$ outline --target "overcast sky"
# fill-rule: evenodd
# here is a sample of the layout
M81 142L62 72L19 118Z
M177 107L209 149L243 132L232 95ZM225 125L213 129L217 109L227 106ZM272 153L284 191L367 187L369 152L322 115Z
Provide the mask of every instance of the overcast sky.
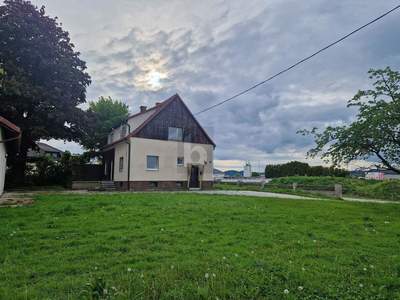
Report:
M95 100L101 95L117 98L127 103L133 113L143 104L149 106L178 92L194 113L252 85L365 23L399 3L395 1L357 0L328 1L268 0L226 1L88 0L34 0L37 6L44 4L49 15L58 17L64 28L69 31L76 48L87 63L92 82L87 92L88 100ZM346 108L346 103L358 89L368 87L367 69L390 66L395 69L400 68L400 12L395 12L335 47L277 79L223 106L198 116L198 120L212 135L217 146L215 153L215 166L219 168L242 168L243 161L250 160L255 168L270 163L305 159L305 152L312 145L311 140L296 134L298 129L340 124L351 121L355 112ZM78 152L78 145L53 142L58 147Z

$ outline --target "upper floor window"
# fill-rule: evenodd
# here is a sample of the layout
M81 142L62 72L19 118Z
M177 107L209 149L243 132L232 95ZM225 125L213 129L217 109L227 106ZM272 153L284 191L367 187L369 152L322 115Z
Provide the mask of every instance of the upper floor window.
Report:
M179 166L183 166L184 164L184 157L177 157L177 165Z
M147 158L147 169L150 170L158 170L159 168L159 158L158 156L148 155Z
M168 130L168 140L182 141L183 139L183 129L181 128L173 127L169 127Z

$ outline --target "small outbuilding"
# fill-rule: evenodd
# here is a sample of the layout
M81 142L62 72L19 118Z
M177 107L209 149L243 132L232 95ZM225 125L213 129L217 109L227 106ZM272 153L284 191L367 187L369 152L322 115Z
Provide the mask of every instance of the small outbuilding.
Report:
M5 175L6 171L7 164L6 160L7 158L7 154L17 152L19 147L19 142L21 134L20 128L6 119L0 116L0 197L4 190Z

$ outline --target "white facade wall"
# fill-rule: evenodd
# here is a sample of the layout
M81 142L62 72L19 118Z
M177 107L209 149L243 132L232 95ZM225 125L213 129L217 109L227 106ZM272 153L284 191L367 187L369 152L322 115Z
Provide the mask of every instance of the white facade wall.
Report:
M114 171L114 181L128 181L127 177L128 175L127 171L128 163L128 152L129 146L126 140L122 142L115 145L114 166L113 165ZM123 167L122 171L120 171L119 164L121 156L123 159Z
M188 177L188 173L187 164L204 165L203 174L200 180L207 181L213 181L213 145L160 140L140 138L135 137L130 139L131 143L131 160L130 181L187 181ZM114 181L127 181L128 151L128 145L122 142L116 145L115 152ZM158 170L147 170L147 155L159 156L159 166ZM119 158L124 156L124 168L122 172L119 171ZM177 164L177 157L184 157L184 162L183 166Z
M6 152L5 145L4 143L0 143L0 195L2 195L4 190L4 186L6 169ZM4 138L4 133L2 128L0 126L0 140L3 140Z

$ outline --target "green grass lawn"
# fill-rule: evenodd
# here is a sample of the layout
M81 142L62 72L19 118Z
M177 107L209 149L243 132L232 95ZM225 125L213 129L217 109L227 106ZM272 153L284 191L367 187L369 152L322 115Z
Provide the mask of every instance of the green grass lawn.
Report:
M400 206L332 201L300 201L177 193L154 193L132 194L119 194L57 195L40 195L32 207L0 208L0 299L255 299L400 299Z

